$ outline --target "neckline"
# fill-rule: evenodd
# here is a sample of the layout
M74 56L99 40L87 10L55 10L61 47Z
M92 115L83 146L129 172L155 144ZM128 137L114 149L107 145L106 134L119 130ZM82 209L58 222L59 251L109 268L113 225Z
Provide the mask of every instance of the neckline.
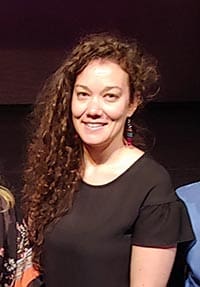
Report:
M118 176L112 180L104 184L95 185L91 184L88 183L82 180L81 179L81 184L87 187L95 189L106 187L112 184L117 182L118 181L132 169L137 167L147 156L148 154L144 152L138 159L129 166L128 167L125 171L124 171Z

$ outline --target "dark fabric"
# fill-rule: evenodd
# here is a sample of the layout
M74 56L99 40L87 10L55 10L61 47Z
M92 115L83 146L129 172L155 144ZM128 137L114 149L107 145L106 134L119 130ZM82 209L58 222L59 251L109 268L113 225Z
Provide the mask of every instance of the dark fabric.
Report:
M7 211L2 211L4 208L3 200L0 203L0 259L0 287L7 287L16 286L12 284L17 282L17 286L23 287L27 287L27 280L22 279L26 271L29 270L29 274L32 267L32 251L28 240L26 227L23 222L16 222L15 209L10 209ZM38 287L42 286L40 280L35 280L29 284L29 287ZM28 277L31 278L29 282L38 275L34 272Z
M39 277L35 279L26 287L45 287L44 283L42 279L43 278L39 278Z
M191 229L190 222L188 218L188 213L183 207L181 202L177 200L174 202L155 205L150 206L141 208L139 217L135 224L134 228L134 232L132 240L132 244L147 246L151 247L168 246L172 246L176 243L191 240ZM144 237L144 233L148 231L148 236ZM166 229L169 232L170 236L166 233ZM176 218L178 218L177 222L175 223Z
M1 251L0 256L0 286L11 286L12 283L15 275L16 265L16 238L15 217L15 213L13 209L11 209L8 211L2 212L2 209L4 209L4 205L3 201L1 201L0 206L0 211L1 209L0 216L0 247Z
M42 257L45 273L44 275L46 286L51 287L59 286L60 287L70 286L77 287L127 287L130 285L129 278L129 269L132 243L143 246L161 246L166 247L170 245L174 245L179 242L193 239L193 234L189 220L183 204L178 199L172 187L169 176L165 169L147 155L144 155L121 175L110 183L99 186L93 186L82 182L79 191L76 196L72 210L54 225L50 226L45 236L44 251Z

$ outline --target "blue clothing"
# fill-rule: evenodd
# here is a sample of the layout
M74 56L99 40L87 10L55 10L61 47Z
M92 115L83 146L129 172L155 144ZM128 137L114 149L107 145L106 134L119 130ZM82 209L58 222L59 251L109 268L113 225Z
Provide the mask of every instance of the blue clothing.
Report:
M187 185L181 187L176 190L177 194L184 202L186 206L190 216L191 222L196 239L196 240L191 243L187 254L187 261L189 268L189 273L187 278L185 282L185 287L200 287L200 182L198 182Z

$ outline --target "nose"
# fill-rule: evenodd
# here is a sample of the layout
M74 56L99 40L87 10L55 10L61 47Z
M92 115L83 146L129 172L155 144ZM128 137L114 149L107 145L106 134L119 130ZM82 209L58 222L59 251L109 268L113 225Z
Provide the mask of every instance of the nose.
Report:
M93 96L88 103L87 108L87 115L93 117L97 117L101 116L102 112L102 106L101 99L97 96Z

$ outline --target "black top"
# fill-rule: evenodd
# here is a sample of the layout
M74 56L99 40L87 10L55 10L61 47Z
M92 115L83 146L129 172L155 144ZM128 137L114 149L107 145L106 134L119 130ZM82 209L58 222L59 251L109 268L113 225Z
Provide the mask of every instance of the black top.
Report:
M76 196L72 211L65 216L50 230L46 234L42 260L45 272L44 276L47 287L64 287L68 286L73 287L129 287L129 272L131 249L132 244L143 246L153 246L157 247L172 246L179 242L193 239L193 234L186 210L182 202L178 200L173 190L169 176L165 169L148 156L144 154L141 158L116 179L106 185L94 186L82 182L79 191Z

